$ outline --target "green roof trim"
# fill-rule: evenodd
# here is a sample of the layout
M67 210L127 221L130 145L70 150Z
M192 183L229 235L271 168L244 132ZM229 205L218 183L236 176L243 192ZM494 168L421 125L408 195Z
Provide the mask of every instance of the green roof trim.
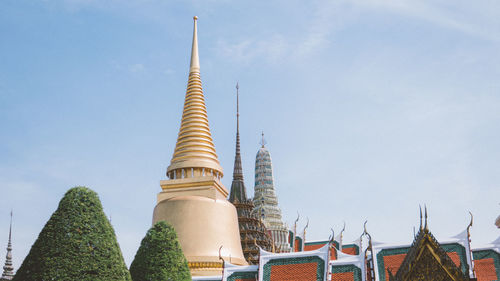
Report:
M359 246L356 244L345 244L347 245L342 245L342 249L356 248L354 249L356 249L355 253L357 254L355 255L359 255Z
M379 273L379 277L378 275L380 281L387 281L385 272L386 268L385 266L383 257L388 256L403 254L407 254L409 250L410 247L402 247L398 248L384 249L377 253L377 265ZM394 275L397 272L393 272Z
M257 280L257 276L258 272L256 271L248 271L244 272L235 272L230 275L227 279L227 281L235 281L239 279L253 279Z
M467 253L465 247L457 243L450 243L448 244L442 244L440 245L447 253L456 252L458 255L460 259L460 265L458 266L462 272L465 276L469 276L469 266L467 262Z
M297 241L297 240L299 241L298 245L298 249L295 250L298 251L303 251L303 239L300 237L298 236L297 235L295 240Z
M488 259L489 258L493 259L494 264L496 271L497 280L500 280L500 253L497 252L491 249L485 249L487 250L483 250L473 251L473 259L476 260Z
M333 274L340 273L345 273L352 272L354 277L354 281L362 281L362 270L358 267L352 264L349 264L345 265L332 265L331 269L331 273Z
M316 281L324 281L325 271L325 261L317 256L309 256L305 257L283 258L269 260L263 267L263 281L271 281L271 272L272 266L279 265L290 265L294 264L313 263L317 263Z

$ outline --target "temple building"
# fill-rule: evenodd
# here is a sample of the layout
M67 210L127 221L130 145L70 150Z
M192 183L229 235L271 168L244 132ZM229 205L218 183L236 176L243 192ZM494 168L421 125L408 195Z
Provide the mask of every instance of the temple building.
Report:
M3 267L3 272L0 281L12 280L14 276L14 269L12 261L12 245L11 241L12 233L12 211L11 213L9 235L7 247L7 252L6 257L5 264Z
M265 146L264 134L262 133L261 149L257 152L255 166L255 175L254 196L253 200L255 207L252 213L260 217L261 217L267 229L271 232L271 236L277 252L290 252L291 250L289 239L288 240L289 232L288 227L283 223L282 218L281 211L278 205L278 200L275 192L271 157L269 152Z
M342 245L341 234L334 237L333 232L328 240L304 242L303 246L308 250L286 253L273 253L260 249L260 253L258 266L237 266L229 263L225 264L222 276L207 278L193 278L193 280L228 281L244 280L249 281L279 281L283 280L306 281L314 280L325 281L400 281L404 280L479 281L500 280L500 237L492 243L479 248L471 249L470 244L471 238L472 218L467 228L458 234L444 239L437 240L432 234L428 227L426 210L425 223L420 215L420 230L415 236L412 244L401 244L385 243L374 240L365 228L359 239L352 243Z
M233 174L233 178L230 191L229 200L236 208L238 215L238 219L241 242L242 247L245 258L249 264L257 264L259 260L259 247L267 251L272 251L274 247L272 240L260 217L252 213L254 208L253 201L247 198L246 187L245 188L241 159L239 125L239 86L237 83L236 88L237 92L236 135L236 147Z
M228 192L221 181L223 170L219 163L217 154L211 136L200 75L200 67L198 49L197 26L197 17L194 17L194 26L189 75L181 123L176 144L171 162L167 170L166 174L169 179L160 181L162 191L158 194L157 201L153 216L153 223L160 221L165 221L171 224L175 229L184 254L187 259L192 276L221 275L223 266L223 260L227 260L236 265L247 265L242 250L240 238L236 208L227 200Z

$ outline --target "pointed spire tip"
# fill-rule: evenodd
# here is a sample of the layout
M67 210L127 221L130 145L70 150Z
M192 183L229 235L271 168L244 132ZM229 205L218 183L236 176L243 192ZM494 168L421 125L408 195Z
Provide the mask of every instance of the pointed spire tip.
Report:
M191 55L190 72L198 72L200 71L200 67L198 49L197 29L197 21L198 17L194 15L193 19L194 19L193 35L192 46Z

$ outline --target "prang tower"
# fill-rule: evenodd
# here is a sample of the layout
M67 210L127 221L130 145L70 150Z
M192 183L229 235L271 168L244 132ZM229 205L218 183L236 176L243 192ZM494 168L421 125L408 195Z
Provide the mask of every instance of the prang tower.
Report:
M265 145L264 135L262 133L262 138L261 147L257 153L255 165L255 181L253 202L255 207L253 213L261 217L266 227L271 233L272 239L276 247L276 251L281 252L290 252L291 248L288 239L289 232L287 226L283 223L282 218L281 211L278 205L278 200L275 192L271 158L270 154Z
M246 265L241 246L236 208L227 200L228 192L220 180L223 176L223 171L220 165L212 139L209 126L200 75L197 35L197 17L194 17L194 28L189 76L180 128L174 153L166 174L169 179L160 181L162 191L158 194L157 201L153 216L153 223L160 221L165 221L171 224L176 230L183 252L186 257L193 276L218 275L222 274L222 262L219 257L219 253L225 261L238 265Z
M252 199L248 199L244 182L240 148L239 119L239 87L237 83L236 88L237 92L236 137L236 145L234 166L233 177L229 199L229 200L237 209L241 242L244 255L247 261L251 264L258 264L259 260L259 247L269 252L273 250L273 242L268 232L260 218L252 212L254 207Z

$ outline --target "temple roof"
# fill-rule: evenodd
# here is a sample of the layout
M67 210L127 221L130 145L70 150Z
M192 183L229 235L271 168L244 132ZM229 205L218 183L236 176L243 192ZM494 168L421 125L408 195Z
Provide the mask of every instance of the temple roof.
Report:
M433 280L437 280L464 281L469 279L455 264L446 252L440 245L428 229L426 226L425 228L421 228L397 272L394 276L392 272L389 272L391 281L422 280L428 280L431 276Z

